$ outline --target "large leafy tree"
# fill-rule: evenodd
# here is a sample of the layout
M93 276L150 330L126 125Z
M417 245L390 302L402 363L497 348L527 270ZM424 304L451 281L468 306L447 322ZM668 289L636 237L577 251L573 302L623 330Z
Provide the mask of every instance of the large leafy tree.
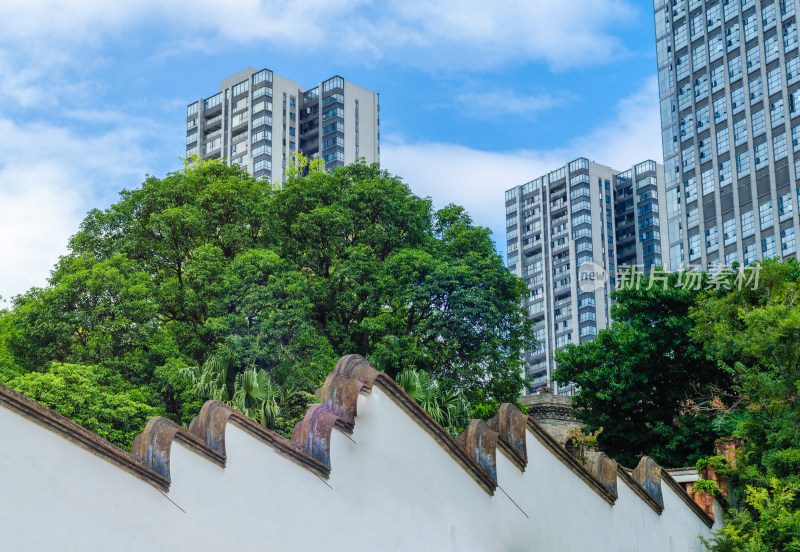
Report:
M560 366L555 373L556 379L563 384L570 382L578 384L579 390L573 401L578 415L591 431L604 428L599 438L599 447L626 465L634 465L642 455L649 455L662 465L679 466L690 464L712 452L714 440L726 431L714 419L687 408L691 400L714 393L726 393L730 385L728 374L720 369L713 358L691 334L694 324L688 314L700 292L697 286L679 282L679 274L670 274L665 281L663 274L652 281L644 276L639 285L625 286L611 294L616 301L612 309L613 322L610 328L600 331L596 339L587 343L569 346L555 357Z
M376 167L355 165L334 171L296 170L281 188L251 177L242 170L216 162L195 162L163 179L149 177L139 189L122 191L120 201L107 209L90 211L47 285L15 298L11 311L0 316L0 361L8 372L47 372L53 362L98 366L137 388L158 412L185 424L197 410L198 398L204 399L201 367L225 365L229 394L244 388L252 390L242 404L261 404L265 382L291 390L290 413L258 416L284 430L303 409L340 355L359 352L394 377L407 368L429 373L441 388L482 406L481 413L517 397L524 383L520 353L532 339L531 325L519 303L525 284L505 270L486 229L474 226L462 208L450 206L435 212L429 199L416 198L402 181Z
M735 286L724 296L712 294L702 298L691 314L696 326L693 333L733 376L739 401L720 406L730 418L737 422L733 433L739 444L735 466L720 465L721 457L715 463L728 479L732 508L729 522L708 546L715 551L776 550L800 550L800 263L791 257L787 262L768 260L748 270L745 280L754 282L758 273L757 285Z

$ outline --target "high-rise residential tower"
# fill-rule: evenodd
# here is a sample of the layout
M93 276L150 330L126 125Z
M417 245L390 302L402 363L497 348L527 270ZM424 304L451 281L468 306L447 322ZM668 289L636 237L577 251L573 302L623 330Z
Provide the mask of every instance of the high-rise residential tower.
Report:
M738 261L746 264L758 258L795 255L798 228L797 180L800 175L800 62L798 55L797 0L655 0L655 21L666 191L666 219L671 267L691 266L706 269Z
M259 71L249 68L221 81L219 93L189 104L187 108L187 155L196 154L204 159L219 158L244 166L253 175L282 181L287 161L298 151L311 158L323 158L327 169L348 164L362 158L369 164L379 162L379 94L353 84L338 76L319 83L311 89L303 89L295 82L277 75L267 69Z
M615 286L615 275L622 267L633 266L645 271L667 264L661 255L667 244L665 237L660 231L660 216L664 210L663 167L653 161L644 161L624 172L581 158L505 193L508 269L525 279L529 292L524 304L534 322L538 347L525 352L528 375L534 378L531 387L535 389L548 383L556 366L552 353L570 343L578 344L592 339L610 323L610 292ZM569 393L572 388L566 387L558 392Z

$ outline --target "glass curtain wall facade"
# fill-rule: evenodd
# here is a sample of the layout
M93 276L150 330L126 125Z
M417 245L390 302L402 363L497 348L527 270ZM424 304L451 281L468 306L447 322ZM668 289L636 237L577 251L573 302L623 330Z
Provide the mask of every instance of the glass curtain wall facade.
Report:
M798 231L797 182L800 172L800 62L798 54L797 0L654 0L655 21L667 208L666 220L671 268L692 267L711 269L737 261L746 264L760 258L796 255L795 237Z

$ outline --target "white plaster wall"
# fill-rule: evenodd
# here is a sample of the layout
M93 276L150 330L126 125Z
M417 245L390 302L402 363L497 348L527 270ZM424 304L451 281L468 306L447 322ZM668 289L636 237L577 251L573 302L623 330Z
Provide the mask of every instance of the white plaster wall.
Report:
M493 497L389 396L377 388L359 399L355 429L351 437L335 431L331 443L331 478L326 482L236 426L228 425L226 433L227 464L224 469L178 443L171 448L171 490L165 494L137 477L0 404L0 550L308 550L513 551L517 550L702 551L697 535L711 533L695 514L663 483L665 511L659 516L619 479L619 499L612 507L528 432L528 469L523 472L497 450L498 488Z

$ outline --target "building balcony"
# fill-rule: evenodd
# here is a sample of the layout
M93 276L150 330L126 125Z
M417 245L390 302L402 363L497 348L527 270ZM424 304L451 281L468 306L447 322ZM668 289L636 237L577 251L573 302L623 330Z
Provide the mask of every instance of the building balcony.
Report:
M221 113L204 121L203 127L206 132L211 132L218 129L221 129L222 123L222 117Z

